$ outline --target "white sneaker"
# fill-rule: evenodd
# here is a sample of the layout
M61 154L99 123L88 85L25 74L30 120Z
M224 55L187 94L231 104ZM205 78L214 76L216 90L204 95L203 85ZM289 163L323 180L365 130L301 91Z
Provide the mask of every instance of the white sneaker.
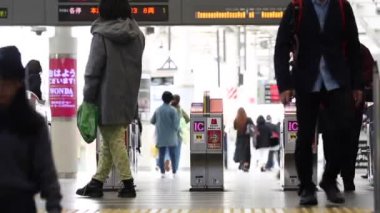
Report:
M165 178L165 174L161 174L161 178Z
M174 173L172 175L174 180L177 176L177 175L178 174Z

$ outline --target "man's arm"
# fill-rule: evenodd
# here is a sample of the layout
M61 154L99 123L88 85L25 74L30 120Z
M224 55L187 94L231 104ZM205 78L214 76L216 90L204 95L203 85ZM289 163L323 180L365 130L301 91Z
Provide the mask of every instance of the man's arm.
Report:
M347 30L346 28L347 40L347 54L350 71L351 82L353 90L362 90L364 86L363 81L363 80L360 68L361 68L360 55L360 45L357 26L351 5L350 5L347 1L345 5L346 7L346 24Z
M294 87L291 77L289 69L289 65L290 55L292 44L293 39L294 23L294 9L292 4L289 4L280 23L277 35L275 49L274 58L274 62L275 74L280 94L281 93L287 90L292 90Z
M86 67L85 72L85 83L83 92L84 94L84 101L91 103L96 103L99 93L101 82L106 61L106 55L105 44L102 36L98 34L94 34L92 40L89 57Z

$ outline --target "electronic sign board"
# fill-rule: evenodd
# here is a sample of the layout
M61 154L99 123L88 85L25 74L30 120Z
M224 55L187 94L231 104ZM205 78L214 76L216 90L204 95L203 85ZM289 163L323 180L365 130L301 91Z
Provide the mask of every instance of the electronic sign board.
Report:
M148 25L277 25L282 17L284 10L291 0L129 0L132 9L133 15L141 26ZM97 8L100 0L0 0L0 25L37 25L60 26L71 26L90 25L92 21L98 17L99 10Z
M58 22L88 22L90 23L96 19L99 15L99 10L98 6L90 5L81 5L59 5L58 10ZM138 21L152 21L150 22L158 21L163 22L169 20L168 5L135 5L131 6L133 17Z
M208 1L200 0L182 0L183 4L182 11L183 16L182 20L183 24L208 25L233 25L237 24L242 25L246 24L267 25L275 25L279 24L285 9L289 3L289 1L281 0L206 0Z
M101 1L99 0L58 0L59 3L98 3ZM151 2L149 3L156 2L168 2L168 0L129 0L129 2Z

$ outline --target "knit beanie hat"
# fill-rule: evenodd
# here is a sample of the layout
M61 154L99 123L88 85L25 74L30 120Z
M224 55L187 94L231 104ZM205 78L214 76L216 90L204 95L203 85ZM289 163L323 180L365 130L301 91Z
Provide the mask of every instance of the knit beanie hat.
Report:
M8 79L19 80L23 81L25 76L25 71L21 61L21 55L17 47L13 46L8 46L0 48L0 78L4 79Z

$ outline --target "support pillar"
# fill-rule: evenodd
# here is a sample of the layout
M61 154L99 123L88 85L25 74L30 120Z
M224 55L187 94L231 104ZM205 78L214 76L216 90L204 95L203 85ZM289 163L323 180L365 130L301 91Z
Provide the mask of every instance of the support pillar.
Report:
M53 155L59 178L75 178L77 173L78 163L78 149L80 140L80 135L77 129L76 124L77 94L77 67L76 63L77 43L77 39L71 36L71 27L55 27L55 36L49 39L49 98L52 115L52 121L51 132Z

